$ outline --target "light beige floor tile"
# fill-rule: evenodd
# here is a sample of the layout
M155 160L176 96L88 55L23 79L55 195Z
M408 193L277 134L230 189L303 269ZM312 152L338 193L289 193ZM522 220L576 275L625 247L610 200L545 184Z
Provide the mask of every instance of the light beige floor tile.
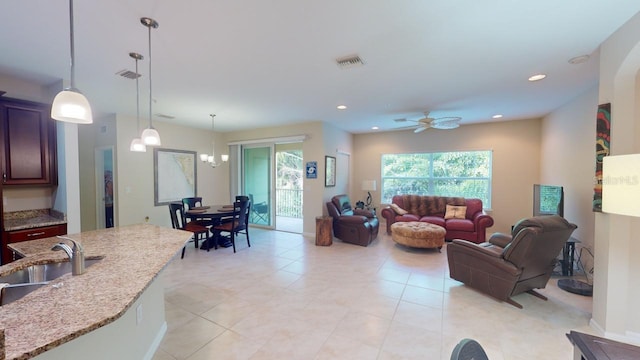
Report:
M391 325L378 359L441 359L442 337L440 333L425 330L415 326L395 322Z
M423 305L429 306L435 308L442 308L443 306L444 293L442 291L438 291L425 288L407 285L403 293L401 300L418 304Z
M390 319L386 319L358 311L350 311L340 322L334 330L334 335L340 336L352 339L359 343L363 343L375 347L380 347L382 344L389 328L391 321Z
M207 320L198 317L177 328L167 331L160 348L177 359L185 359L214 338L224 332L224 328Z
M440 333L442 330L442 324L443 322L441 309L421 305L403 301L400 301L394 317L393 321L417 327L434 332Z
M377 357L379 352L379 348L359 342L353 340L342 336L338 336L334 334L330 336L320 349L315 359L318 360L339 360L343 359L358 360L375 360Z
M233 298L214 307L201 315L204 318L216 323L217 324L226 328L230 328L240 321L251 315L253 313L258 310L258 308L255 303L238 298Z
M227 330L200 349L187 360L207 360L216 359L237 360L250 359L263 344L259 342L244 337L232 331Z
M448 359L456 343L466 337L479 340L492 360L549 359L571 358L572 348L564 334L571 330L590 332L591 299L557 289L556 279L552 278L546 289L539 291L549 298L547 302L525 293L513 298L525 307L519 309L485 295L449 278L445 244L442 253L398 246L382 230L375 242L365 248L335 240L331 247L316 247L313 239L294 234L257 229L251 229L252 246L234 254L228 249L207 252L188 247L185 259L176 258L165 270L165 305L168 331L154 360L251 359Z
M152 358L152 360L176 360L175 358L161 349L158 349Z
M313 359L318 353L320 349L330 336L330 331L325 329L320 329L308 328L308 330L292 332L278 332L250 358L253 360L262 359Z

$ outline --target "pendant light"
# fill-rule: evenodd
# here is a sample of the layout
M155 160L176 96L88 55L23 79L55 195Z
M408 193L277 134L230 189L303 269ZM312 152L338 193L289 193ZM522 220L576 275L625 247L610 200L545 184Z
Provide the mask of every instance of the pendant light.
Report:
M205 154L200 154L200 160L203 162L208 162L210 166L214 167L214 168L221 164L216 163L215 156L215 151L214 128L214 119L216 115L214 114L210 114L210 115L212 119L212 151L211 155ZM221 154L221 159L223 162L227 162L229 157L229 156L225 154Z
M138 53L132 52L128 55L134 59L135 59L136 86L136 109L137 111L136 116L136 120L137 126L136 135L140 133L140 120L139 97L139 78L140 76L138 72L138 61L143 59L143 56ZM143 142L140 137L135 137L132 141L130 145L130 151L135 152L146 152L146 146Z
M93 121L91 107L87 99L75 86L75 73L74 30L73 5L73 0L69 0L70 39L70 55L71 61L70 82L70 86L57 94L53 100L51 112L51 117L56 120L73 123L84 124L91 124Z
M151 28L158 28L159 25L158 22L150 18L142 17L140 20L142 24L148 28L148 41L149 49L148 53L149 61L149 71L148 75L149 79L149 127L145 129L142 133L141 138L144 144L148 146L161 146L161 141L159 133L153 128L152 123L152 104L153 100L152 95L152 75L151 69L152 65L151 60Z

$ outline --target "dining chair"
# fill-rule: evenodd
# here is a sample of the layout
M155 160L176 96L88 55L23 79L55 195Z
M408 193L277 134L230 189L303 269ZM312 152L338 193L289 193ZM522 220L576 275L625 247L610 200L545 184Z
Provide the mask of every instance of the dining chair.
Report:
M183 209L185 213L191 209L203 206L202 205L202 197L187 197L182 199ZM185 221L188 223L194 222L195 224L203 226L208 227L212 226L213 224L211 220L203 219L189 219L185 217ZM196 235L199 236L201 235Z
M202 197L187 197L182 199L183 206L185 211L187 211L192 208L202 206Z
M209 229L207 227L200 225L195 222L186 222L183 205L182 203L176 203L170 203L169 206L172 225L173 228L176 229L188 231L193 233L192 237L196 250L198 247L198 235L204 234L206 238L206 241L208 248L210 243ZM186 247L186 243L182 250L181 258L184 258Z
M242 234L246 235L248 247L251 247L248 229L248 220L251 204L251 200L238 200L234 202L233 221L228 221L212 227L213 238L217 239L223 231L229 233L234 253L236 253L235 238L238 234ZM217 242L214 241L215 248L217 249ZM206 249L209 250L210 246Z

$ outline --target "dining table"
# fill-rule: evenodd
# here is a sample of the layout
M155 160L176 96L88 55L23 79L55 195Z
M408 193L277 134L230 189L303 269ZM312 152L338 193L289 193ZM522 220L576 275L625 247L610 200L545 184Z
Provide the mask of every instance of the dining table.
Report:
M208 205L197 207L193 207L185 212L185 217L192 220L201 220L210 221L212 226L218 225L226 218L232 217L234 212L234 204L215 204L213 205ZM232 246L230 239L228 237L220 236L215 236L217 237L210 240L217 242L218 246L226 248ZM206 241L201 245L200 249L208 250L211 246Z

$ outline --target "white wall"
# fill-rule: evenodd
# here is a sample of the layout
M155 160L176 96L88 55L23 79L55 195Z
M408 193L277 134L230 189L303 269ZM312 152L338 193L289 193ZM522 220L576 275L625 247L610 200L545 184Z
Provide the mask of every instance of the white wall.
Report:
M581 247L594 248L594 214L592 210L592 200L594 191L595 163L595 143L596 133L595 122L597 109L598 93L598 87L594 87L585 93L578 96L572 101L545 117L542 122L541 144L540 183L554 185L560 185L564 187L565 197L564 217L579 226L574 232L572 236L582 242L575 247L578 255ZM593 266L593 258L584 250L582 260L588 272Z
M325 155L336 157L336 183L335 187L325 187L324 190L322 212L325 216L329 214L326 206L326 202L330 201L333 196L343 194L351 194L354 185L352 179L352 171L354 162L352 146L353 135L337 128L324 122L323 127L323 136ZM319 170L319 175L324 185L325 177L324 158L321 167ZM351 198L352 204L355 204L355 199Z
M509 122L500 122L472 125L465 125L453 130L443 130L431 129L415 135L412 131L401 131L354 135L354 154L353 169L354 179L353 198L362 199L367 195L358 185L362 180L375 179L381 187L381 155L388 153L432 152L468 150L493 150L492 214L495 225L488 229L488 233L499 232L510 233L511 226L520 219L532 215L532 198L533 184L539 182L540 140L540 131L541 121L537 119ZM373 192L374 203L379 204L381 200L381 191Z
M640 293L640 282L637 277L640 272L640 248L637 235L640 231L640 219L625 216L596 213L595 218L595 260L593 310L592 326L602 332L607 336L625 341L640 343L640 315L636 304ZM640 105L638 101L640 97L640 87L637 79L640 66L640 14L637 14L601 45L599 94L598 103L612 103L611 140L611 155L617 155L640 152L640 129L637 125L640 120Z
M154 156L153 147L148 147L146 153L134 153L129 150L130 142L137 133L135 119L118 115L116 119L117 128L116 155L116 211L119 226L145 222L147 216L149 222L155 225L171 227L168 205L154 206ZM195 151L199 154L211 152L212 131L208 130L189 128L177 125L159 122L154 122L154 126L160 133L162 144L159 148ZM198 155L196 162L197 182L197 196L203 197L203 202L207 204L218 204L229 203L229 165L225 164L215 168L199 161ZM215 133L216 154L227 153L228 149L220 133Z

